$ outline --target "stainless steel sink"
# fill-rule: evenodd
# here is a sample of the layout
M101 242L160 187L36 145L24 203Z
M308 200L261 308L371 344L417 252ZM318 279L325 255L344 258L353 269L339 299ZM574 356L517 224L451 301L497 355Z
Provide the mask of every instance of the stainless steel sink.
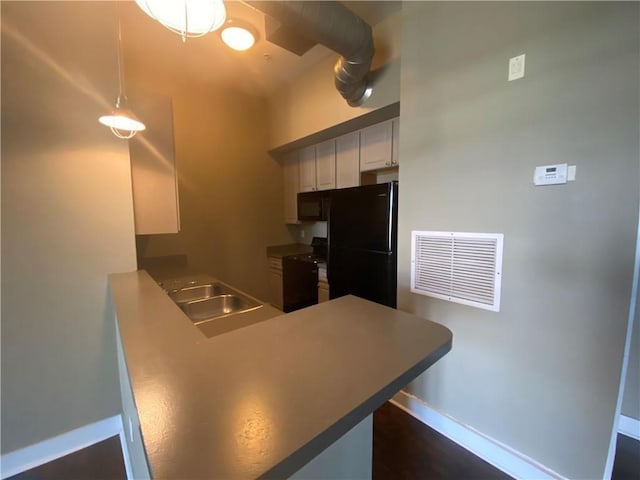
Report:
M222 283L215 282L197 285L191 285L169 292L170 297L196 325L216 319L246 312L262 307L261 302Z
M196 322L213 318L219 318L227 315L244 312L258 308L263 305L258 302L246 297L235 294L225 294L208 298L185 303L181 304L180 306L190 319Z
M180 305L181 304L204 299L224 294L226 290L223 285L216 283L212 284L208 284L186 287L169 294L170 298L176 303Z

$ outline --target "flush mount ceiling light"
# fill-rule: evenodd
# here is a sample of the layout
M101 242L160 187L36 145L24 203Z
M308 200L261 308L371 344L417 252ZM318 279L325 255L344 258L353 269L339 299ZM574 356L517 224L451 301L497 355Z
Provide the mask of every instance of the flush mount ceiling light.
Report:
M231 48L238 51L243 51L247 50L253 46L257 37L257 32L249 23L234 19L230 19L225 24L220 33L222 39L225 44Z
M184 42L189 37L200 37L221 27L226 18L226 11L222 0L135 0L136 4L148 15L170 30L181 35Z
M142 123L128 106L128 100L124 91L124 77L122 64L121 39L121 23L118 17L118 48L117 52L118 64L119 93L115 103L115 107L110 114L99 117L98 121L102 124L109 127L118 138L127 139L131 138L139 131L145 130L146 126Z

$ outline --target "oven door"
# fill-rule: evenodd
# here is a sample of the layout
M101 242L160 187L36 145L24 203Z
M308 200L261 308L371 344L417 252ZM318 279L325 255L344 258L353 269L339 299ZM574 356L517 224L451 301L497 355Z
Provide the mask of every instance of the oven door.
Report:
M290 256L282 258L283 274L283 311L287 313L319 303L318 302L318 269L317 262L295 256Z

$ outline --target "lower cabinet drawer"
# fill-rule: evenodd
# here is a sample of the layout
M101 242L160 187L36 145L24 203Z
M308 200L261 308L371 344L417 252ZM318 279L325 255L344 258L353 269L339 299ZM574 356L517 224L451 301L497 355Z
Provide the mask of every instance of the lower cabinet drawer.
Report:
M282 271L282 259L278 257L269 257L269 268L272 269L278 270Z

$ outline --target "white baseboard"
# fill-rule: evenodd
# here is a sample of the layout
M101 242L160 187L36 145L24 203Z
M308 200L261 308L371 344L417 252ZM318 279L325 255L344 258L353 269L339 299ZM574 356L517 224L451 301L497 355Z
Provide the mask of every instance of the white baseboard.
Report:
M564 479L564 477L523 454L440 412L416 397L403 391L401 391L392 398L391 402L425 424L437 431L464 448L495 467L517 479Z
M24 448L7 453L0 457L0 478L4 479L64 456L116 435L122 439L122 420L120 414L112 417L96 422ZM124 458L128 477L130 479L129 473L128 458Z
M124 418L121 414L120 418L121 424L121 430L119 435L122 453L126 472L126 476L127 480L134 480L133 472L127 443L126 438L126 434L124 428Z
M621 415L619 416L618 431L619 433L637 440L640 440L640 420L630 417Z

